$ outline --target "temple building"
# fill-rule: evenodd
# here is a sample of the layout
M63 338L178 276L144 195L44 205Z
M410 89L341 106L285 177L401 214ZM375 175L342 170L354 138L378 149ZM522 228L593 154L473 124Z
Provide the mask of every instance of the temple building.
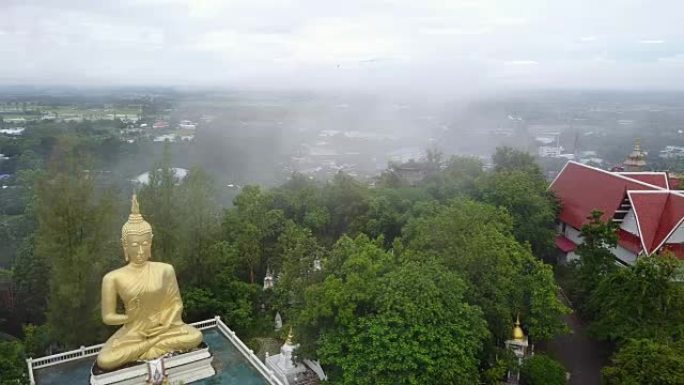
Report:
M556 194L561 203L556 244L562 253L561 261L570 261L579 257L575 253L576 246L582 243L580 228L589 222L588 218L593 210L600 210L603 214L601 219L605 221L610 220L618 224L618 245L612 250L618 263L626 265L634 264L638 257L653 255L667 249L684 260L684 225L684 192L672 189L670 177L667 172L611 172L571 161L565 165L548 189Z
M647 165L646 158L646 154L641 149L640 144L640 140L637 139L635 142L633 151L629 154L627 158L623 163L625 170L631 172L640 172L645 170Z

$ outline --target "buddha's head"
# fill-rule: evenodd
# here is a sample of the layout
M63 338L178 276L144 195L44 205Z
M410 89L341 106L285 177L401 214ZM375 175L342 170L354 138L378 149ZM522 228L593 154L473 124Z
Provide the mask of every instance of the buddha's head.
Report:
M133 264L142 265L150 259L153 234L152 229L149 223L145 221L140 213L138 202L135 193L132 197L132 206L128 221L122 226L122 243L125 259Z

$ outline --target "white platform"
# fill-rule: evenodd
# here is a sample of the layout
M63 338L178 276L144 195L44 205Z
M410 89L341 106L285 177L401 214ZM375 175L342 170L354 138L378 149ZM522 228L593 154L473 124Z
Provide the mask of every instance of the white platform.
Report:
M174 385L179 383L188 384L214 375L215 371L211 364L213 357L207 348L197 350L169 357L164 359L164 365L170 384ZM138 365L98 375L91 375L90 385L147 385L148 371L146 362Z

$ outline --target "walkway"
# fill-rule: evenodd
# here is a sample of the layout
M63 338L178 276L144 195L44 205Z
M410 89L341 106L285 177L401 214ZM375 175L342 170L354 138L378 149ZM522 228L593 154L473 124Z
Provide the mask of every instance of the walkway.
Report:
M605 346L589 337L586 332L586 327L574 312L564 318L571 331L569 334L562 335L547 343L542 349L561 362L571 374L569 385L601 385L601 369L608 361L608 350Z

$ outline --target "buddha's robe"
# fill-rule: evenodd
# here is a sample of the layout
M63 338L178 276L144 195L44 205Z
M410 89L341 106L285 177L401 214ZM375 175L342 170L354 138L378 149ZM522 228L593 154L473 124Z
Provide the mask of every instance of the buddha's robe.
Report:
M106 323L115 323L116 321L107 322L110 317L121 317L112 310L112 314L105 314L105 303L111 295L119 295L125 306L126 319L123 325L105 344L97 357L97 363L100 368L110 370L130 362L153 359L170 352L188 350L198 346L203 339L200 331L182 321L181 316L183 307L173 267L169 264L148 261L142 267L133 267L127 266L108 273L103 280L103 318Z

